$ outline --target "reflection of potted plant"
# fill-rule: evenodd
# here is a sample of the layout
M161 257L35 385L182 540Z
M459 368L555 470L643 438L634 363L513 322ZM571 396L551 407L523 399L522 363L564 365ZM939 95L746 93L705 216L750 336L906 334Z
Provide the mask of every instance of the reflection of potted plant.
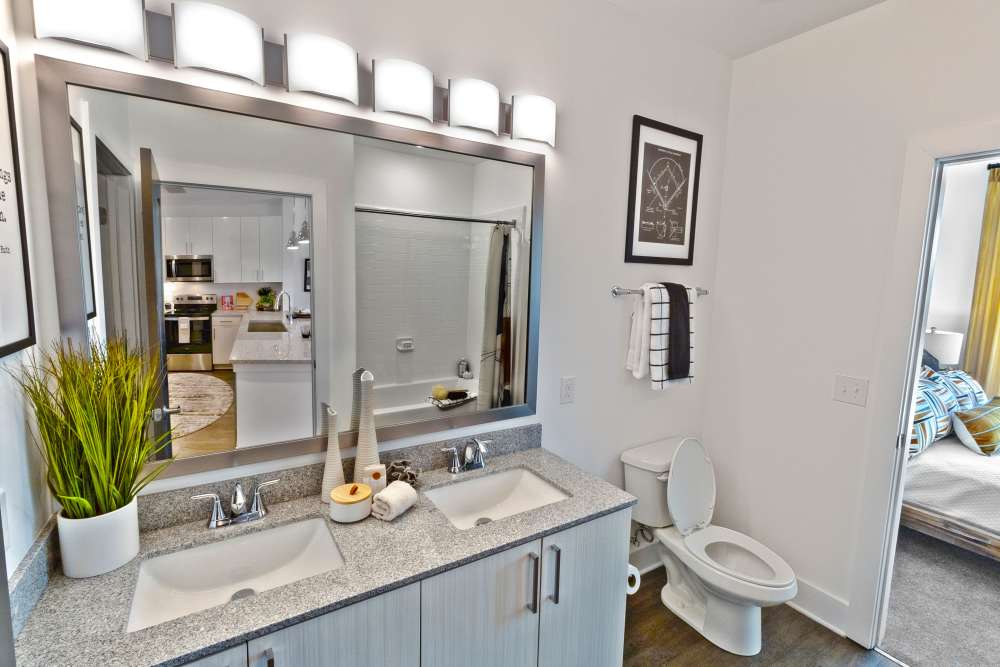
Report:
M259 311L269 311L274 310L275 302L275 294L273 288L268 286L264 286L257 291L258 297L256 308Z
M38 447L45 462L47 485L62 507L57 520L63 570L68 577L89 577L114 570L136 557L139 547L137 493L163 471L170 460L144 471L145 466L166 444L166 435L156 438L150 435L149 420L163 379L154 360L130 348L123 340L111 340L106 345L92 344L89 349L68 343L55 344L50 353L23 365L14 376L33 408L36 417Z

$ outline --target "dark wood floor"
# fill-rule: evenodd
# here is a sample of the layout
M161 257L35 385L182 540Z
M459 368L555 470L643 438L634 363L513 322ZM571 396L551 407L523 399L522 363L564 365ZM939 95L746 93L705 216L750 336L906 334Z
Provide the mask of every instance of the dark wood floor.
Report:
M889 667L895 664L874 651L868 651L851 641L837 635L785 605L763 609L763 648L760 654L750 658L735 656L716 647L667 609L660 600L660 591L665 582L665 572L662 567L643 576L640 591L628 598L624 655L624 665L630 667L672 665L741 665L770 665L838 667L842 666Z

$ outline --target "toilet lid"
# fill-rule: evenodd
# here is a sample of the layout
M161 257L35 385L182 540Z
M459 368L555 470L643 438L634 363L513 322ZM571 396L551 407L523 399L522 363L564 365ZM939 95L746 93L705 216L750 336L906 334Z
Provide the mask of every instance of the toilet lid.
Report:
M696 438L684 438L674 453L668 475L667 494L668 510L678 531L685 536L710 524L713 514L716 495L716 487L713 466L704 448Z

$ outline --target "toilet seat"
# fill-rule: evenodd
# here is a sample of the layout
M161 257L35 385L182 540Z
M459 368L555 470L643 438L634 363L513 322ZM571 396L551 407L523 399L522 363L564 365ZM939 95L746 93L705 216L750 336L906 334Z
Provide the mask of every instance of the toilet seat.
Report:
M719 526L710 525L683 538L685 547L701 562L732 577L761 586L780 588L787 587L795 581L794 571L781 557L764 545L744 534Z

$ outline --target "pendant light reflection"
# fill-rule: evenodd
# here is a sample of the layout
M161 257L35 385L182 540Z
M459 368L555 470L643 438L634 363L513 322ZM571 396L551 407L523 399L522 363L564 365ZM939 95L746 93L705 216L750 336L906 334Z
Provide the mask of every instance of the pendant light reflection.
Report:
M293 229L290 233L288 241L286 245L286 250L299 250L298 241L298 237Z

